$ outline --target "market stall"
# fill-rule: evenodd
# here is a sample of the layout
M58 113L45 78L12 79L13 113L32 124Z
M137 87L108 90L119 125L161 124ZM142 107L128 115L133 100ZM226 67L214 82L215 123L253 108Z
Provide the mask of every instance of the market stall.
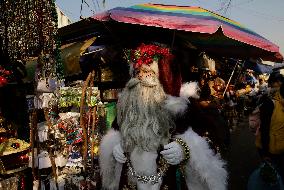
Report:
M11 170L19 172L30 167L33 178L33 189L45 188L56 189L100 189L100 168L98 167L99 145L101 138L112 125L116 116L116 103L119 93L130 76L127 57L130 49L142 43L153 43L163 47L167 47L172 51L174 56L165 61L161 70L160 80L165 84L164 88L167 93L178 96L181 83L194 80L199 83L202 91L201 100L205 103L222 100L226 94L230 94L233 84L239 77L239 73L245 60L252 57L278 61L283 59L276 45L238 23L207 10L197 7L185 7L149 4L145 4L126 8L116 8L109 11L67 26L60 29L58 37L56 26L43 28L44 34L39 36L32 46L26 40L22 49L25 53L21 59L27 61L26 68L29 68L23 81L29 82L34 81L35 92L30 92L26 99L30 124L30 143L25 142L13 136L8 138L7 127L0 128L0 138L1 142L0 153L0 170L3 175ZM36 50L29 54L24 47L37 47L35 44L40 44L43 48ZM1 68L1 75L6 79L10 73ZM231 67L229 63L231 56L238 59ZM14 179L22 183L14 176L7 178L11 185ZM0 87L8 82L0 78ZM15 165L15 158L19 159L19 165ZM49 17L48 22L52 22L53 17ZM10 55L15 50L10 49ZM13 163L15 168L9 168ZM60 37L62 44L58 43ZM51 38L42 38L47 36Z

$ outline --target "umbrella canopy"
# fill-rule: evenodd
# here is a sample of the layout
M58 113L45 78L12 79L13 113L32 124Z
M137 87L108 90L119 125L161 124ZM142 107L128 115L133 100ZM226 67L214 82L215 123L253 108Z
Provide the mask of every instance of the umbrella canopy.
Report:
M198 47L203 47L215 45L219 48L237 47L244 46L247 50L238 54L252 53L254 57L257 56L267 60L283 62L283 58L279 51L279 47L261 36L245 27L239 23L202 8L198 7L179 6L156 4L142 4L124 8L120 7L112 9L107 12L93 16L92 18L102 21L107 21L112 20L123 23L148 26L169 29L186 32L189 41L194 43L195 41ZM192 39L188 33L191 32L201 34ZM256 49L253 53L251 49ZM213 36L213 39L207 39ZM209 43L213 41L213 45Z

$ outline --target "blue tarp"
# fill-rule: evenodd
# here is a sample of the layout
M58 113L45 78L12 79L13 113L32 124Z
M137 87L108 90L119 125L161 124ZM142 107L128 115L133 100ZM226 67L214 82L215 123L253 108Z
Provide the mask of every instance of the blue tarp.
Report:
M256 72L257 73L268 73L268 74L272 73L273 69L273 66L263 64L249 61L246 61L244 65L245 68L250 69Z

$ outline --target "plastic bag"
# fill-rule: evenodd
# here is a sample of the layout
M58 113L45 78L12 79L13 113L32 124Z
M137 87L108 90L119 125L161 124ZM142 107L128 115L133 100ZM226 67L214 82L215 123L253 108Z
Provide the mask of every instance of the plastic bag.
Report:
M258 168L253 172L249 178L247 189L248 190L284 190L284 186L280 176L279 175L272 165L269 163L265 163L261 164L259 168ZM271 175L267 175L267 172L271 172ZM269 176L265 179L264 175ZM271 179L271 176L274 176L273 179Z

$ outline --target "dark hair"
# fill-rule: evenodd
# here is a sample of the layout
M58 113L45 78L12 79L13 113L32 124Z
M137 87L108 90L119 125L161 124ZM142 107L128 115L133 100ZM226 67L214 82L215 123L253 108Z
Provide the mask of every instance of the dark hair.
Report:
M271 84L275 82L282 82L283 84L284 80L284 77L279 73L272 73L269 78L268 80L268 84Z

